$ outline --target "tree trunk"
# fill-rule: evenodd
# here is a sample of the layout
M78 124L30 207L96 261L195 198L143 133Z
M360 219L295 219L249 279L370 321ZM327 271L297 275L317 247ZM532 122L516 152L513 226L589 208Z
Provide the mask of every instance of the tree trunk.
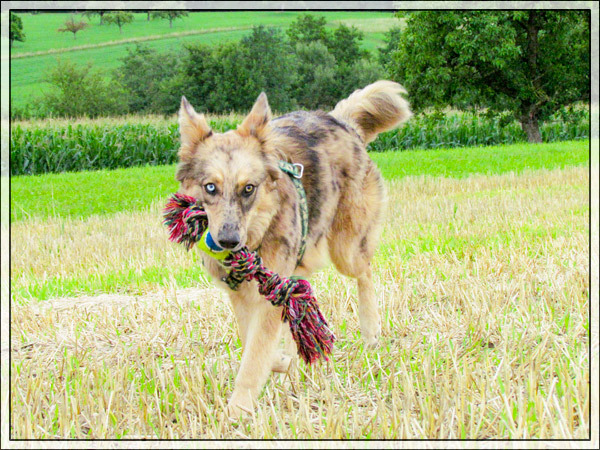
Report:
M170 28L172 28L172 19L169 19L170 23Z
M530 10L527 22L525 26L527 34L527 64L529 71L528 77L531 84L531 93L532 97L535 101L528 105L521 115L520 120L522 128L527 135L528 141L534 143L542 143L541 134L539 128L538 116L541 108L546 102L544 90L541 81L542 78L538 64L538 59L540 50L539 45L539 41L540 21L544 20L545 11Z
M533 143L541 143L542 139L540 131L537 117L527 116L523 116L519 119L523 130L527 136L528 142Z

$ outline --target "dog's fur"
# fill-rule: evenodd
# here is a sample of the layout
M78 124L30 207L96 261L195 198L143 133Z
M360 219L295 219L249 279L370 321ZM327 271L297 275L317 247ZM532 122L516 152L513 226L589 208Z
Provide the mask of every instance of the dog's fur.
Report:
M360 326L364 340L370 345L376 344L381 327L370 266L385 208L385 188L379 171L368 156L365 147L379 133L397 126L411 116L408 104L399 94L406 92L400 85L389 81L378 81L354 93L337 104L332 112L293 112L272 120L266 95L261 93L249 114L238 128L222 134L213 133L203 115L196 113L186 99L182 98L179 119L181 137L180 160L176 176L181 185L180 192L198 198L207 211L211 235L223 246L236 250L245 245L252 250L258 249L266 267L285 277L293 275L308 276L326 260L327 253L340 273L357 279ZM295 348L287 325L282 326L280 307L274 307L259 294L255 282L244 282L237 291L231 291L220 280L226 275L216 260L203 256L204 264L217 283L228 290L238 324L243 348L241 364L228 410L235 414L251 408L271 370L286 371L291 357L277 347L282 335L289 343L287 350ZM283 160L304 165L303 185L307 195L309 218L306 252L300 264L296 266L301 239L301 226L298 194L290 178L278 168L278 161ZM209 183L216 188L214 194L207 191Z

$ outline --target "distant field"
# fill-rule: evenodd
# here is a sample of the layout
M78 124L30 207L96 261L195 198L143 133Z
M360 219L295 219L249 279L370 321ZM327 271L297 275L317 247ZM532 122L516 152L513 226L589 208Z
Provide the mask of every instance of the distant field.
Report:
M168 20L155 20L147 21L147 13L134 13L134 21L124 26L120 35L117 25L100 25L98 16L91 18L82 17L82 14L56 13L32 14L28 13L18 14L22 19L25 33L27 38L25 42L15 42L12 50L13 54L62 49L89 44L96 44L135 37L144 37L150 35L164 35L185 31L232 27L245 27L250 28L255 25L287 26L304 12L300 11L210 11L205 12L191 12L188 17L172 21L174 25L170 29ZM389 12L319 11L312 14L326 17L333 27L343 23L356 26L366 32L379 32L387 30L396 21ZM60 33L56 30L72 17L90 23L90 27L78 33L74 40L72 33Z
M90 27L78 33L75 40L71 33L60 33L56 31L72 15L67 13L45 14L20 13L26 35L26 42L15 42L12 51L11 70L11 100L15 106L24 105L49 86L42 81L47 69L55 65L58 57L70 59L79 63L93 62L95 67L110 71L120 65L119 59L127 54L127 48L134 46L132 42L94 48L94 46L127 39L139 39L158 51L177 51L184 43L197 42L212 44L240 39L255 25L286 27L303 12L283 11L235 12L195 12L182 19L173 21L173 27L169 28L168 20L146 20L146 13L136 13L134 22L124 26L121 35L115 25L99 25L99 17L88 19L76 14L75 19L92 23ZM355 26L365 32L363 47L371 51L382 45L385 31L398 22L389 12L370 12L322 11L313 13L326 17L332 28L342 22ZM234 30L209 32L202 34L184 35L189 32L239 28ZM46 54L24 57L18 56L37 52L53 52ZM80 46L91 46L83 50L68 50Z
M47 219L55 217L87 218L93 215L147 210L154 202L160 202L178 188L174 177L175 165L159 166L71 173L11 177L11 222L33 219ZM588 164L589 140L539 144L519 144L499 146L397 152L393 151L370 154L386 179L391 180L413 176L439 176L461 178L474 174L492 175L527 170L561 168Z

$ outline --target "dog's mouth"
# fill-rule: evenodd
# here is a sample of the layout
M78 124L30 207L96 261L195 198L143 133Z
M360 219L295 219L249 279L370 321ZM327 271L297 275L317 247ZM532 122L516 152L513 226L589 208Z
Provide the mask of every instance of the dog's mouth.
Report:
M239 237L235 238L229 237L219 239L209 231L206 237L206 243L208 247L212 250L217 252L224 251L235 252L243 248L245 244Z
M242 249L244 245L241 243L233 247L228 247L226 246L222 247L223 249L231 252L235 252L240 250Z

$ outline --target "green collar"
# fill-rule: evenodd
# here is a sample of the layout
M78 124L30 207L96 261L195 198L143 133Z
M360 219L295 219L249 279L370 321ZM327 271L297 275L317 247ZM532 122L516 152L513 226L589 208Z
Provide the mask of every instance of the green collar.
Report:
M302 230L302 238L297 260L296 266L299 265L304 255L306 247L306 240L308 232L308 207L306 194L301 181L303 175L304 167L302 164L294 164L281 160L279 162L279 168L290 176L290 178L297 190L299 198L299 202Z

